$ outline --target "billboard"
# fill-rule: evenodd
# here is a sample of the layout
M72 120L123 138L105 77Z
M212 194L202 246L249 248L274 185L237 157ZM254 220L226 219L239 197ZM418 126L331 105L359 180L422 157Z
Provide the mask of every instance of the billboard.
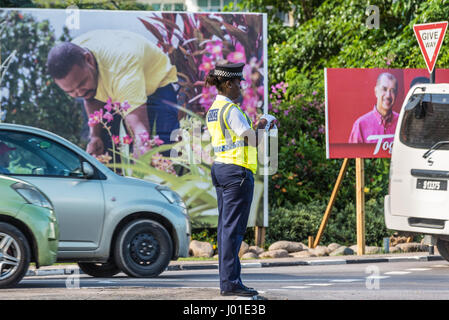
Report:
M3 62L9 57L9 66L2 79L0 109L2 121L39 127L63 136L86 150L118 173L145 179L168 186L180 194L188 205L193 227L216 227L218 213L215 190L210 175L213 154L204 118L217 93L216 88L203 85L206 75L218 63L245 63L241 107L254 122L260 113L267 113L267 23L265 14L208 13L80 10L71 6L67 10L45 9L0 9L1 35L1 57ZM267 178L262 175L255 176L255 189L249 226L268 226ZM86 68L69 63L81 55Z
M326 111L326 152L327 158L390 158L392 149L395 131L399 114L404 100L410 87L417 83L429 81L429 75L426 69L393 69L333 68L324 70L325 76ZM437 69L436 74L436 83L449 83L449 69Z

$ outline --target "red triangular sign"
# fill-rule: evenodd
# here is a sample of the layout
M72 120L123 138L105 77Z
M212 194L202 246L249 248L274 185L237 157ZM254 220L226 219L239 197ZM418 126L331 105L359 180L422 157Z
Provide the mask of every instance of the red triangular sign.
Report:
M432 73L445 35L448 24L446 20L445 22L441 22L415 25L413 27L414 32L419 44L422 53L428 69L429 73Z

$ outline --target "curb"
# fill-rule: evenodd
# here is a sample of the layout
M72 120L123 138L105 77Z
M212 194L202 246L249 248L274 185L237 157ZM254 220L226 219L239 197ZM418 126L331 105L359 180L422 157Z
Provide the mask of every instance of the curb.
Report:
M335 259L331 260L327 259L319 260L312 260L308 261L304 260L299 261L267 262L261 262L241 263L241 268L261 268L274 267L297 266L307 266L330 265L357 264L375 263L396 262L421 261L440 261L445 259L437 255L431 256L411 256L403 257L373 258L347 259ZM26 276L43 276L58 275L85 274L75 265L63 268L42 269L36 270L28 270ZM198 270L203 270L218 269L218 264L175 264L167 267L166 271Z

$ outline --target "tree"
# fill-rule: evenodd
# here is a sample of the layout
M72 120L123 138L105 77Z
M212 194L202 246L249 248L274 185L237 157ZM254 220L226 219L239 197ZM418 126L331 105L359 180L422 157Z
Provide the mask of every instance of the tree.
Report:
M0 41L2 46L1 57L3 62L15 49L16 53L2 81L1 94L2 92L1 109L7 111L6 122L40 127L60 135L77 144L82 145L81 136L83 122L82 108L76 105L74 100L69 97L61 90L57 86L46 72L45 64L49 50L55 45L56 39L53 31L50 27L48 21L38 22L30 15L22 14L17 11L5 11L0 13L0 22L6 24L5 30L1 35ZM68 29L64 29L59 41L69 41ZM66 119L71 119L69 124Z

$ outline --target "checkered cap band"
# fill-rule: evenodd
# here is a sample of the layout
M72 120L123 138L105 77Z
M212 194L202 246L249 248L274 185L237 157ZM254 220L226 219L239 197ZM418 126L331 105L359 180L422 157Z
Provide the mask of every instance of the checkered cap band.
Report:
M220 70L216 70L215 68L214 73L214 75L228 78L241 77L243 76L243 73L241 72L231 72Z

